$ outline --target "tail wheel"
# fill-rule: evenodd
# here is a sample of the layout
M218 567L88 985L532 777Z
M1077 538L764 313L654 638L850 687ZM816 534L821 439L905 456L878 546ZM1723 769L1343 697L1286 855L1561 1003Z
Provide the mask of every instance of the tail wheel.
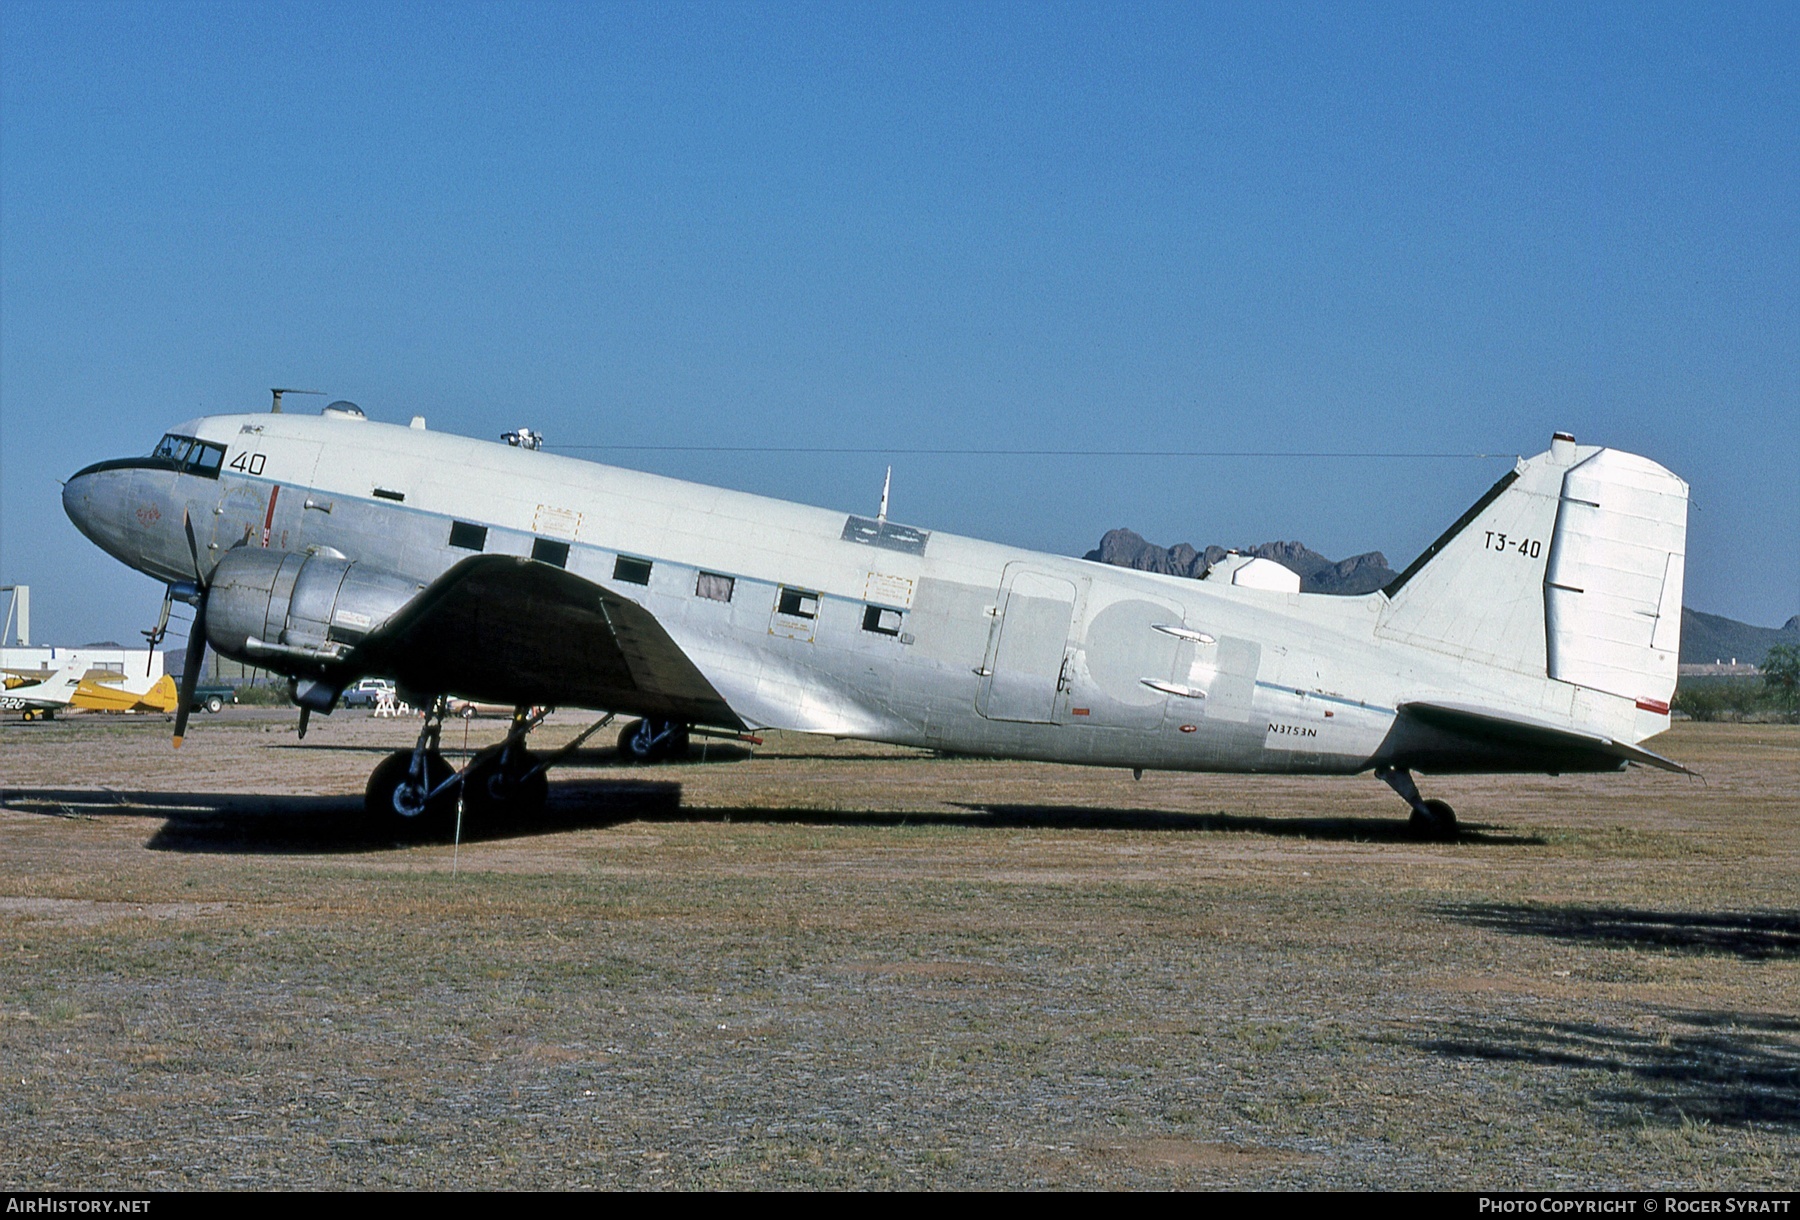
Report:
M1457 822L1453 809L1447 802L1437 799L1424 800L1419 807L1415 808L1409 820L1409 826L1415 837L1428 840L1453 840L1457 834Z
M455 787L430 795L455 773L437 752L430 751L425 754L423 782L412 774L413 750L402 750L389 755L372 773L365 792L365 810L370 816L387 824L389 828L407 837L428 837L442 833L454 819L457 795Z

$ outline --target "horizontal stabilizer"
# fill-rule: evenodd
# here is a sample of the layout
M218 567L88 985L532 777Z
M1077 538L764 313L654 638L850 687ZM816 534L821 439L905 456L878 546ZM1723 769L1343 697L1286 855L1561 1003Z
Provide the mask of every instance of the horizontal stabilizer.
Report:
M1577 770L1571 761L1631 763L1689 775L1696 774L1681 764L1644 749L1606 737L1510 713L1461 704L1412 702L1402 704L1398 710L1402 719L1445 732L1462 739L1529 755L1539 755L1546 763L1561 762L1560 769Z

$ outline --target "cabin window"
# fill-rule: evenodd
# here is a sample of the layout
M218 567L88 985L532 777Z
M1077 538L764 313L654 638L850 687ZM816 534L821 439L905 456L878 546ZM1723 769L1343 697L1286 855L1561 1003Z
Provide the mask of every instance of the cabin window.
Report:
M616 559L613 576L618 581L648 586L653 565L652 561L619 555Z
M405 499L405 493L397 490L379 487L375 487L372 492L375 497L402 503Z
M733 594L735 581L733 577L704 572L699 572L696 582L696 595L701 598L723 602L731 602Z
M870 632L892 636L899 636L902 617L901 611L874 606L866 606L863 618L863 630Z
M570 551L569 543L540 538L536 538L533 543L531 559L561 568L566 567Z
M487 526L458 521L452 524L449 537L449 546L478 552L484 550L487 533Z
M783 587L780 591L778 602L778 613L801 618L812 619L817 617L820 603L820 595L815 592L795 588Z

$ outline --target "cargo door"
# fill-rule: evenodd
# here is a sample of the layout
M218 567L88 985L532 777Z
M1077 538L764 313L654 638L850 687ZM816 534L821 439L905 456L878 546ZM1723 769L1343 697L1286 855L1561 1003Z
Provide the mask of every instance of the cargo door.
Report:
M1008 565L1003 578L1001 600L977 699L977 710L988 719L1042 723L1055 722L1077 592L1075 584L1069 579Z

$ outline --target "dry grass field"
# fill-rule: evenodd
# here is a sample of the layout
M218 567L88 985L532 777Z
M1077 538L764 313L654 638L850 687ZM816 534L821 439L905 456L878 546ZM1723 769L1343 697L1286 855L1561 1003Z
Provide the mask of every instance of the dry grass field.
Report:
M1291 780L1125 773L938 758L909 751L774 735L756 752L713 744L704 760L654 769L616 767L598 750L553 777L550 810L529 825L474 827L461 845L397 845L363 823L359 798L368 770L415 728L340 711L297 742L290 716L244 708L200 720L178 756L162 719L88 717L0 727L0 1175L8 1188L927 1187L1795 1188L1800 1156L1800 727L1683 724L1656 745L1705 773L1705 783L1664 774L1423 780L1456 806L1469 833L1453 845L1409 842L1400 801L1374 779ZM579 724L558 717L540 738L568 741ZM476 722L471 743L498 736L498 722Z

